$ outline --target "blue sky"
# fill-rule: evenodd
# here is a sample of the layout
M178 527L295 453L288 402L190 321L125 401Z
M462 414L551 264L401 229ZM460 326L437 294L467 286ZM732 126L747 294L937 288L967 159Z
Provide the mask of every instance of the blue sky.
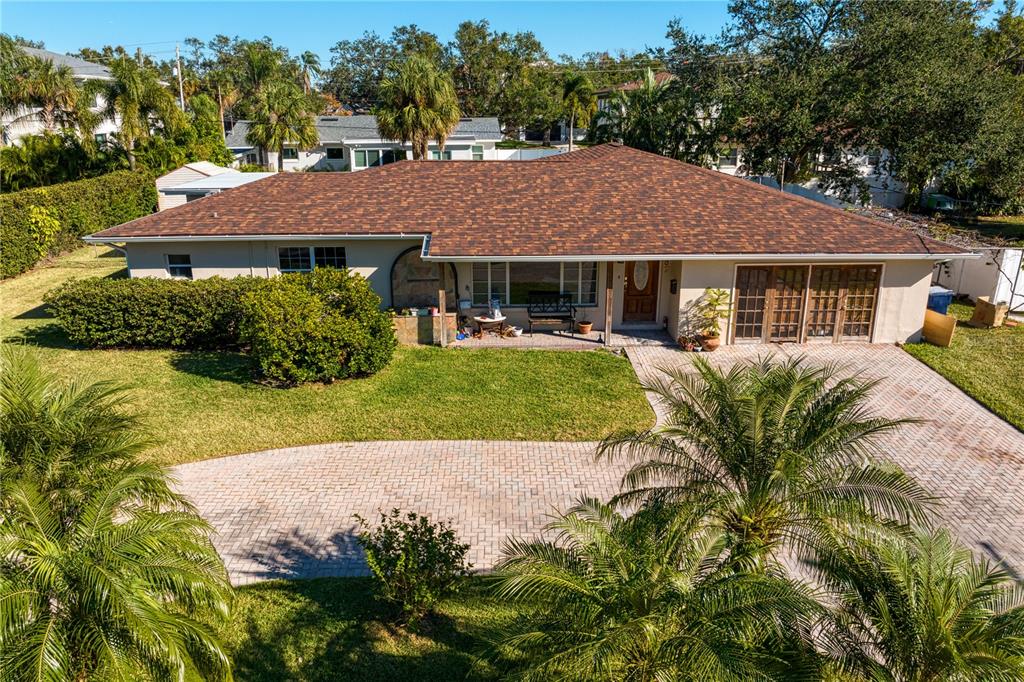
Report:
M387 36L394 25L414 23L447 41L460 21L488 19L494 29L510 32L532 30L552 55L569 54L576 56L589 50L634 51L664 44L667 22L678 16L688 28L700 33L716 34L727 20L727 1L659 2L257 2L22 2L4 0L0 2L0 31L46 42L47 49L62 52L117 43L133 49L138 45L159 60L173 56L174 42L192 36L208 39L218 33L252 39L267 35L296 53L308 49L318 52L326 65L330 58L329 49L337 40L356 38L368 29Z

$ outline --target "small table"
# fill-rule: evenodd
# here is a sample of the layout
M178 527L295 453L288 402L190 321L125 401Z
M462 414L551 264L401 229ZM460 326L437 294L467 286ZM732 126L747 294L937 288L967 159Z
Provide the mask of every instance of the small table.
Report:
M478 316L474 317L473 319L477 326L478 333L482 336L485 331L502 336L505 328L504 322L508 318L504 316L490 318L492 317Z

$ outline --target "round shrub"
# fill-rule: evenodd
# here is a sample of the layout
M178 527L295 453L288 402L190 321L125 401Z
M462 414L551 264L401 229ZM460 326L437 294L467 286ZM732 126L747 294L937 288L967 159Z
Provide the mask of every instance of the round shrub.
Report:
M248 344L266 379L284 385L331 380L374 374L390 361L397 343L390 319L380 308L381 300L362 276L345 270L317 268L313 272L286 274L265 281L244 296L242 302L241 339Z

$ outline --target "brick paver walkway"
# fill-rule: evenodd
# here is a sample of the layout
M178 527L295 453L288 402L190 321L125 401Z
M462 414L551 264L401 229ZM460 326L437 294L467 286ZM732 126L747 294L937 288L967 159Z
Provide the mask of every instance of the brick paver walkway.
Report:
M366 572L354 536L353 513L373 519L377 509L403 508L453 520L462 540L471 544L470 559L478 569L493 567L506 536L535 536L556 508L563 509L584 493L606 499L616 491L624 466L596 465L592 459L593 443L477 442L434 441L345 443L282 449L180 465L176 470L181 490L190 496L217 532L214 540L236 585L270 578L360 574ZM882 378L873 405L880 413L927 418L927 424L908 427L890 441L890 455L945 501L941 511L947 522L972 547L1024 576L1024 436L897 347L851 345L819 347L726 347L707 357L719 364L751 359L766 352L807 353L813 362L839 362L870 377ZM655 376L659 367L686 366L691 356L666 346L642 345L626 349L641 378Z

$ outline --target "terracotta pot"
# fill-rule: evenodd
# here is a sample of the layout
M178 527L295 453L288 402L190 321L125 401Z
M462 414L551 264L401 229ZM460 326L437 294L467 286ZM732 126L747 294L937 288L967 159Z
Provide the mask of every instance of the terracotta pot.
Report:
M720 336L715 336L711 337L701 337L701 347L707 352L711 352L715 350L720 346L721 342Z
M578 327L579 333L586 335L591 333L593 323L589 322L579 322Z

